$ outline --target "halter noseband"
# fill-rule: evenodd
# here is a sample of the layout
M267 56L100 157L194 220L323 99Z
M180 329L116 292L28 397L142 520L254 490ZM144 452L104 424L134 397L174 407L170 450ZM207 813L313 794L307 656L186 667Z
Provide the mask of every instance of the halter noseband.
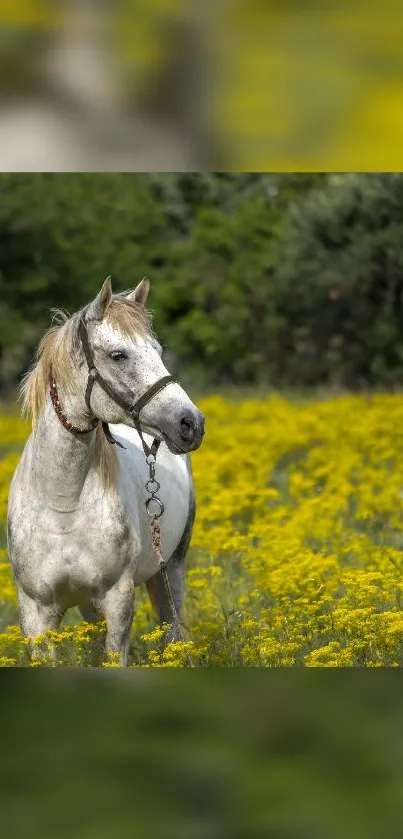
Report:
M97 382L107 395L120 407L132 416L136 430L139 434L146 458L150 455L156 456L160 443L159 439L154 439L150 448L144 440L139 417L140 410L146 405L161 391L169 384L176 381L171 375L164 376L148 388L146 392L133 404L117 391L104 379L96 368L92 351L89 341L85 320L83 316L79 321L78 330L88 368L88 379L85 394L85 399L88 409L92 411L90 403L93 386ZM91 428L84 430L76 428L70 423L62 412L58 398L55 380L51 378L51 399L60 420L67 430L81 434L91 432L98 424L100 420L94 419ZM112 435L106 422L102 421L102 426L106 437L109 443L118 445L119 447L124 448Z

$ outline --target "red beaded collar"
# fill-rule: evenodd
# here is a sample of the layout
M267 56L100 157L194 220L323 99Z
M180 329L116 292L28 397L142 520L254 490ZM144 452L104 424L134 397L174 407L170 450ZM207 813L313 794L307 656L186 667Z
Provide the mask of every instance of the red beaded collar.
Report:
M52 376L50 379L50 397L56 413L63 426L69 431L79 434L85 434L95 429L98 424L99 420L95 419L89 429L79 429L69 422L63 412L58 398L58 394L55 380Z

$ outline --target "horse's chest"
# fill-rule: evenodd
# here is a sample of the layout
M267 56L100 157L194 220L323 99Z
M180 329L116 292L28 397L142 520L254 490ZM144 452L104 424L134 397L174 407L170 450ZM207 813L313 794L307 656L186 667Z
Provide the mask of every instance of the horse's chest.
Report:
M133 573L139 549L139 541L130 522L121 510L102 511L93 508L84 510L60 511L48 510L38 517L34 534L28 541L31 556L22 557L20 577L26 591L34 596L39 596L42 601L51 596L65 604L99 598L116 583L124 572ZM31 570L36 572L32 578Z

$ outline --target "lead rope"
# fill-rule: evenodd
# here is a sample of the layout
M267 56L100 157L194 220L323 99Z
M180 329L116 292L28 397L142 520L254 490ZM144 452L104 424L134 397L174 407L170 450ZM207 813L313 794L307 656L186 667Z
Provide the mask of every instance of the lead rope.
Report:
M185 642L180 623L178 614L173 597L167 572L167 563L164 559L162 552L160 519L164 512L164 506L157 494L160 488L160 484L155 477L155 469L156 455L151 451L146 456L146 461L149 468L149 478L145 485L146 490L150 496L145 503L147 513L150 519L152 549L159 563L159 568L161 573L170 607L175 628L180 641ZM186 661L189 666L194 666L191 656L186 652ZM157 505L158 509L154 512L149 508L153 501Z

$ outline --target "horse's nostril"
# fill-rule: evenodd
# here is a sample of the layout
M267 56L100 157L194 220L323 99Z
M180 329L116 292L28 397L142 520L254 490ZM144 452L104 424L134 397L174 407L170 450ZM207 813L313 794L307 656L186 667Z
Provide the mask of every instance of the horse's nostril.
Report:
M194 438L195 430L195 425L193 421L187 417L183 417L181 421L181 434L182 438L186 441L192 442Z

